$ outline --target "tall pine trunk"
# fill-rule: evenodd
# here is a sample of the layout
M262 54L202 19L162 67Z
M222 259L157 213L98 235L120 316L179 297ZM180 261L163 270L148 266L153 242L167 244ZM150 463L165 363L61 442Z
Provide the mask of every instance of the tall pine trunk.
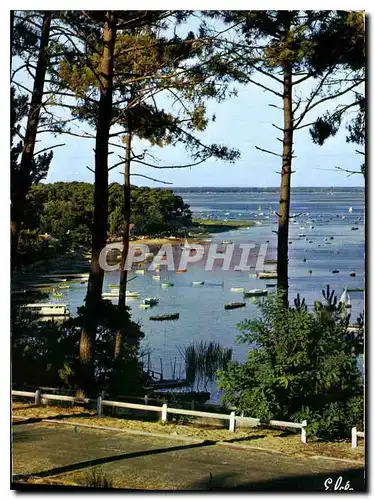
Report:
M17 179L13 179L16 184L13 197L11 201L11 248L12 270L16 264L19 236L21 225L24 219L25 204L27 195L32 183L31 174L33 170L34 152L43 94L44 86L48 58L47 51L49 40L51 20L51 11L46 11L43 16L43 20L38 59L35 74L32 96L27 121L23 149ZM12 15L11 19L13 28L13 17Z
M113 75L114 52L116 35L116 19L113 11L108 11L105 15L103 41L103 48L101 60L100 85L100 94L95 149L95 177L94 200L94 210L92 236L92 249L91 266L86 299L86 308L84 318L84 324L81 334L79 355L80 359L79 374L77 395L81 395L93 391L95 387L94 366L95 337L100 313L102 300L101 296L104 276L104 272L99 263L99 257L101 250L105 247L107 238L108 208L108 146L112 113Z
M284 113L283 144L280 197L280 204L278 230L277 274L277 284L278 292L282 293L284 307L288 307L288 250L289 228L290 200L292 158L293 136L293 121L292 98L292 64L286 61L283 65L283 109Z
M130 184L131 145L131 132L129 127L129 129L125 139L126 151L125 155L124 178L124 194L123 217L123 248L121 258L120 280L118 308L121 316L121 312L125 311L126 303L127 277L128 273L125 267L129 247L130 227L130 203L131 199ZM114 355L115 359L119 357L125 338L125 332L121 325L116 334L115 345L115 351Z

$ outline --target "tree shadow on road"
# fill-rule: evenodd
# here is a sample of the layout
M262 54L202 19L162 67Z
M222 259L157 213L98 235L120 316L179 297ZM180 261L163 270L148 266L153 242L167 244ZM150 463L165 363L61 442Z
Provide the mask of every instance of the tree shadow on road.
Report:
M236 473L228 474L211 475L200 481L191 484L186 488L193 491L197 490L214 491L267 491L290 492L299 491L303 492L320 491L344 491L345 486L348 482L350 488L353 488L353 492L363 492L367 491L367 486L364 473L364 468L355 468L332 472L328 471L324 473L293 476L287 476L263 481L245 482L241 481ZM340 476L343 480L340 482Z
M28 478L41 478L66 473L83 469L90 467L111 463L122 460L134 458L151 455L157 455L163 453L175 452L178 451L215 445L217 441L212 441L206 440L206 441L184 445L147 450L121 454L90 460L64 466L54 468L43 471L26 474L18 474L13 476L13 481L24 480Z
M45 417L31 417L25 420L20 420L12 422L13 427L14 426L19 425L24 425L28 424L39 423L48 420L60 420L72 418L87 417L91 416L91 414L87 412L81 412L83 413L67 414L62 414L51 416ZM17 416L13 417L17 419Z

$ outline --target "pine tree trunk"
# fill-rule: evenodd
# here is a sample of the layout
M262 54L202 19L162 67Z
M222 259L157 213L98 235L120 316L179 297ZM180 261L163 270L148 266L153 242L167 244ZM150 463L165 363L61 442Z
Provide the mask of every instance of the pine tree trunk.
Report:
M100 87L100 94L95 149L95 173L94 210L92 236L92 249L91 266L86 299L86 309L83 328L81 333L80 346L80 368L79 372L81 380L78 381L80 392L91 390L94 385L94 379L93 364L95 344L95 338L98 321L96 314L100 309L104 272L99 263L99 257L101 250L105 247L107 238L108 206L108 145L112 113L113 71L114 52L116 33L116 19L112 10L106 13L104 25L103 48L101 60ZM90 366L91 368L89 380L81 375L87 373Z
M125 310L126 304L127 276L128 274L125 268L126 260L129 248L130 226L130 201L131 197L130 188L130 175L131 153L131 132L129 130L125 140L126 146L124 178L124 195L123 218L123 248L121 258L120 281L118 306L120 313ZM115 359L119 356L124 339L125 333L122 327L116 332L115 351L114 355Z
M292 67L290 63L286 62L283 67L284 92L283 97L284 122L283 145L280 197L279 223L278 228L277 279L278 292L282 293L284 307L288 307L288 249L289 227L290 198L293 138L293 121L292 98Z
M49 40L51 20L51 11L46 11L43 17L42 31L41 35L39 52L35 75L33 90L28 116L22 155L17 180L17 185L14 190L15 194L12 199L11 216L11 246L12 270L16 264L19 236L19 234L24 217L26 198L32 182L31 175L33 168L35 145L42 101L45 78L48 58L47 51Z

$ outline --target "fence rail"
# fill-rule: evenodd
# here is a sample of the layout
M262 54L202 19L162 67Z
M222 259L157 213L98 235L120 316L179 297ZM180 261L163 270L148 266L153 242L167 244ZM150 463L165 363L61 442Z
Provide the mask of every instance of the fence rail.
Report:
M365 437L365 433L361 431L357 431L357 427L353 427L351 431L352 444L352 448L353 448L357 447L358 443L358 437L364 438Z
M256 418L240 416L236 416L234 411L228 414L215 413L175 408L169 408L166 403L161 406L154 406L146 404L128 403L105 400L100 396L96 399L97 413L100 417L103 413L103 406L125 408L156 412L161 414L161 420L167 424L168 418L168 414L185 415L210 419L225 420L229 420L229 431L235 432L237 423L250 423L256 425L263 423L260 419ZM86 403L95 402L95 400L87 398L82 399L70 396L42 393L38 390L31 392L12 390L12 396L28 397L34 399L35 405L40 405L42 400L56 400L67 401L77 403L85 402ZM306 444L306 432L307 422L305 419L302 423L271 420L266 425L281 427L301 429L301 442ZM364 433L355 433L359 436Z

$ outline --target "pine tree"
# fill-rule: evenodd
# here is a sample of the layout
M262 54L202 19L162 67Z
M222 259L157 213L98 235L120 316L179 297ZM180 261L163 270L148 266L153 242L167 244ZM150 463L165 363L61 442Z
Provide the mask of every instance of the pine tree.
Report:
M349 44L349 36L346 22L352 16L353 12L327 11L279 11L229 11L209 12L208 16L220 19L230 26L222 34L205 26L205 35L215 41L218 53L222 53L222 64L233 78L243 84L248 83L254 84L277 97L281 105L273 106L282 110L283 116L283 126L272 125L282 132L282 153L256 146L261 151L281 158L280 208L278 215L278 255L277 259L278 291L283 295L284 305L288 306L288 244L290 209L290 197L292 170L292 162L295 157L293 148L296 132L312 125L304 121L313 109L355 90L363 82L363 78L353 80L344 76L348 71L347 62L339 48L343 42ZM309 83L313 85L313 90L304 98L297 94L300 84L302 89ZM323 43L326 32L329 31L329 45L333 44L334 50L327 50L327 43ZM360 51L361 41L356 39L353 45ZM231 29L236 35L235 39L230 38L228 34ZM325 93L328 85L331 92Z

